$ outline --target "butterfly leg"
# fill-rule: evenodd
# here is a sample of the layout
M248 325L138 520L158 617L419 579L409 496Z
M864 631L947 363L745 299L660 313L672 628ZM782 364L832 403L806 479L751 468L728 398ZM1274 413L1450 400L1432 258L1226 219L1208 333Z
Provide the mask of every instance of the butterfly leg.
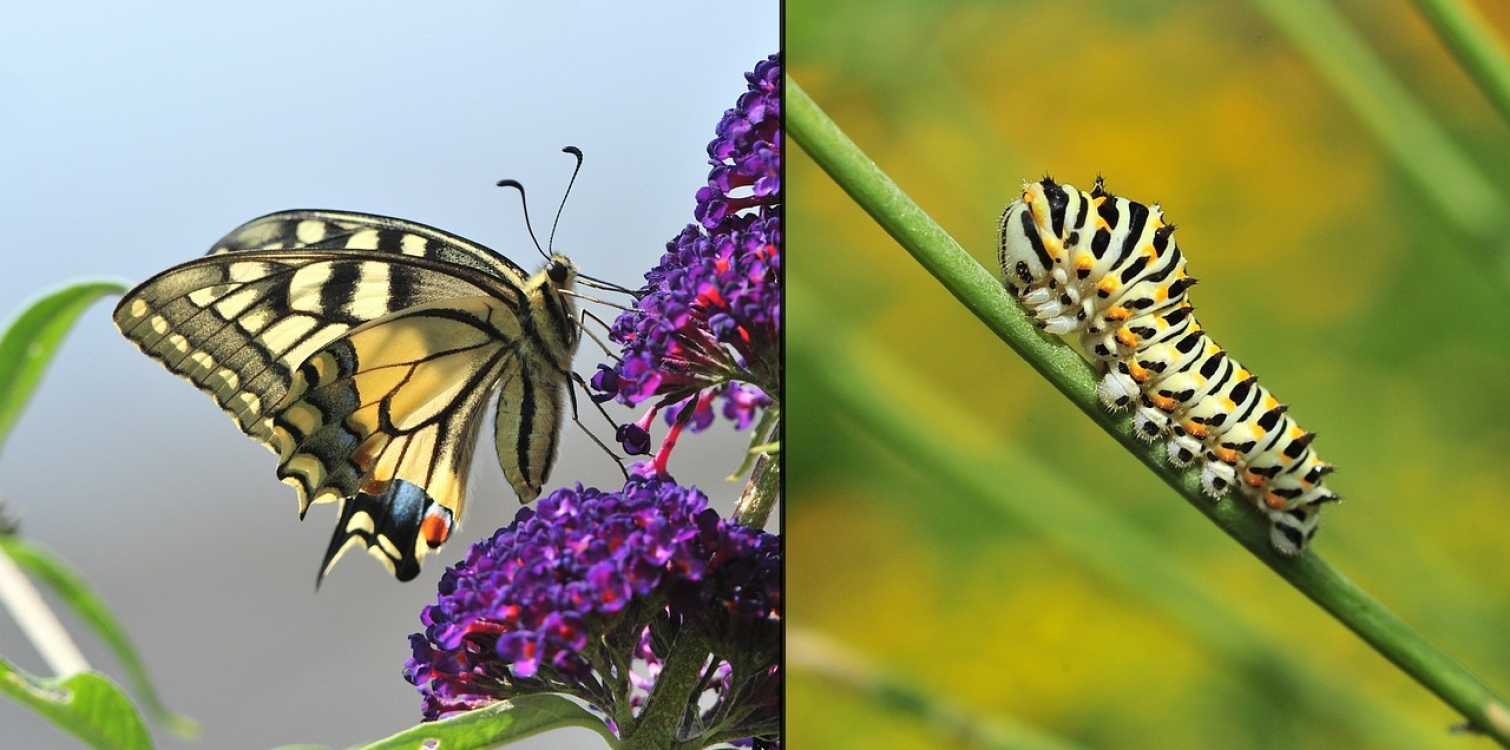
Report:
M568 395L571 406L573 422L608 455L617 463L626 480L630 477L624 464L624 460L607 445L591 430L580 420L577 400L575 394L578 387L585 393L591 393L590 388L586 380L579 374L573 371L571 376L577 388L568 388ZM590 398L589 399L597 410L609 424L614 426L616 435L620 427L606 411L600 402Z

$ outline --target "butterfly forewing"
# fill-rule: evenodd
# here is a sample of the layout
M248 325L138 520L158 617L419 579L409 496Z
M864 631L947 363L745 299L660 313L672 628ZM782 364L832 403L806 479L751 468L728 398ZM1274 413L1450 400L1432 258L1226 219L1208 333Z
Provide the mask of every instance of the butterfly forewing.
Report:
M143 350L211 396L245 432L280 455L279 476L299 492L301 516L311 503L340 501L340 520L320 575L354 542L362 542L402 580L414 577L424 554L445 540L462 507L465 480L485 400L501 388L497 434L499 463L523 501L536 498L552 460L559 427L559 403L576 343L570 301L562 292L575 280L571 263L559 256L532 278L491 250L438 229L392 218L331 211L288 211L252 220L220 240L208 256L167 270L128 293L115 310L116 325ZM515 418L519 411L544 418Z

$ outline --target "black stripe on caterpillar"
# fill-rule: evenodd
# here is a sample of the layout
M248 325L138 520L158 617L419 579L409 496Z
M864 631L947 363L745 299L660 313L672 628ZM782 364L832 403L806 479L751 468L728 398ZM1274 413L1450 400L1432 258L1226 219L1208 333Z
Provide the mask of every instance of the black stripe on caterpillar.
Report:
M1200 463L1202 490L1217 499L1234 489L1269 517L1272 547L1288 557L1302 553L1316 533L1321 505L1340 499L1322 481L1334 468L1320 460L1310 448L1315 434L1304 430L1287 415L1287 408L1202 330L1186 294L1195 282L1157 203L1149 206L1110 194L1099 177L1089 193L1045 179L1025 185L1021 197L1007 206L1001 218L999 256L1004 283L1045 332L1063 336L1078 335L1080 349L1104 374L1097 393L1111 411L1133 409L1136 433L1149 442L1163 438L1171 461L1179 466Z

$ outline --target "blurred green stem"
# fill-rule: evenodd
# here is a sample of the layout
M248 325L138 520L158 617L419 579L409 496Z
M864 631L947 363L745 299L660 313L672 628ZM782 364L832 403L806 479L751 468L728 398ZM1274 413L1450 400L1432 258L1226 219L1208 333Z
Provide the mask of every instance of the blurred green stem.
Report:
M748 471L750 476L732 515L737 523L753 528L764 529L772 511L781 498L781 480L778 460L780 447L777 442L781 427L780 405L778 401L763 411L760 422L752 432L750 446L747 451L745 459L730 481L734 481Z
M1473 727L1510 749L1510 710L1489 688L1322 559L1314 550L1296 560L1283 559L1269 547L1263 520L1232 502L1213 504L1202 496L1196 472L1174 469L1161 454L1134 436L1129 418L1106 413L1095 394L1096 373L1070 346L1042 336L990 272L981 267L841 132L791 77L786 78L787 129L791 137L845 192L966 307L1090 417L1186 499L1284 579L1371 645L1374 649L1466 717Z
M811 630L788 627L785 653L788 664L821 677L827 681L883 706L886 714L912 716L947 736L951 747L977 747L995 750L1075 750L1080 747L1027 724L998 717L986 718L974 715L919 688L915 679L885 672L875 662L839 643Z
M1493 35L1488 25L1470 4L1456 0L1413 0L1417 10L1425 17L1448 50L1465 70L1506 122L1510 124L1510 62L1503 47Z
M27 636L56 676L67 677L90 669L87 661L66 630L41 595L4 549L0 547L0 603L10 614L22 632Z
M1172 554L1169 540L1119 516L1116 509L1076 489L1074 479L1027 454L971 408L968 399L936 387L870 333L863 333L812 285L788 275L788 313L795 321L828 320L828 325L804 327L788 336L788 373L802 382L804 397L835 411L857 432L903 462L917 478L897 478L880 469L868 477L876 486L903 496L951 498L951 503L976 504L1005 520L1002 528L1036 535L1101 579L1121 587L1129 599L1140 601L1178 623L1221 664L1220 679L1239 701L1272 717L1351 731L1361 747L1414 750L1440 740L1441 726L1425 727L1404 711L1380 707L1379 699L1334 663L1293 645L1294 633L1316 623L1288 618L1278 624L1263 612L1269 608L1237 595L1224 581L1203 574L1201 566ZM1231 512L1253 515L1242 503L1228 502Z
M1458 229L1477 242L1462 243L1465 251L1476 252L1497 270L1502 281L1510 279L1510 246L1506 245L1507 221L1504 196L1467 154L1458 148L1430 112L1393 74L1336 9L1323 0L1252 0L1253 4L1282 32L1374 136L1432 204ZM1446 6L1446 0L1421 0L1417 6Z

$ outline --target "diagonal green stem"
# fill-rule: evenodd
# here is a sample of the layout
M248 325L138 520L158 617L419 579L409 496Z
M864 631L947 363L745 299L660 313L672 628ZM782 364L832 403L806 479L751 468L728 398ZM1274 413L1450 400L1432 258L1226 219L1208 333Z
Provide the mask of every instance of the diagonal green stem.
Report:
M910 717L931 727L949 740L953 746L976 747L985 750L1077 750L1081 747L1024 722L1001 716L981 717L919 687L915 679L888 673L861 654L816 632L790 626L787 631L786 654L787 663L877 704L889 715Z
M1431 25L1443 44L1484 95L1506 123L1510 123L1510 53L1494 34L1490 26L1476 9L1465 0L1413 0L1417 10Z
M790 76L786 80L787 128L792 138L859 205L955 297L1084 412L1195 507L1303 594L1310 598L1390 661L1466 717L1471 725L1510 749L1510 709L1484 684L1312 551L1296 560L1285 559L1269 549L1264 521L1233 503L1212 504L1202 496L1196 472L1177 470L1157 451L1135 438L1129 419L1105 412L1095 394L1096 374L1069 346L1043 337L991 273L979 265L843 134Z
M1463 245L1510 279L1510 247L1506 247L1505 197L1466 151L1457 146L1429 110L1392 72L1336 8L1324 0L1251 0L1330 86L1436 209L1454 226L1478 241ZM1417 0L1417 5L1444 37L1452 30L1465 32L1459 16L1448 12L1446 0ZM1484 63L1476 67L1463 49L1448 45L1472 74L1490 70ZM1475 48L1472 55L1482 62L1483 50Z
M1462 0L1413 0L1417 10L1426 18L1445 46L1506 122L1510 124L1510 58L1480 14L1468 3Z
M11 558L4 546L0 546L0 603L9 613L21 631L26 635L55 675L64 678L90 670L88 662L68 632L31 582Z
M1223 583L1170 553L1168 540L1119 516L1116 509L1076 489L1074 481L1036 460L956 396L933 387L906 361L842 315L815 287L788 276L788 314L798 320L823 320L824 327L807 326L787 338L788 377L800 377L807 400L825 403L857 432L916 472L915 486L897 486L895 477L869 477L903 496L949 497L955 504L972 504L1008 520L1011 527L1046 541L1090 572L1180 624L1222 664L1221 676L1239 689L1264 686L1254 697L1268 704L1261 711L1291 716L1353 733L1367 748L1413 750L1439 741L1441 726L1426 727L1398 711L1380 711L1345 669L1292 648L1298 621L1273 622L1251 608Z

